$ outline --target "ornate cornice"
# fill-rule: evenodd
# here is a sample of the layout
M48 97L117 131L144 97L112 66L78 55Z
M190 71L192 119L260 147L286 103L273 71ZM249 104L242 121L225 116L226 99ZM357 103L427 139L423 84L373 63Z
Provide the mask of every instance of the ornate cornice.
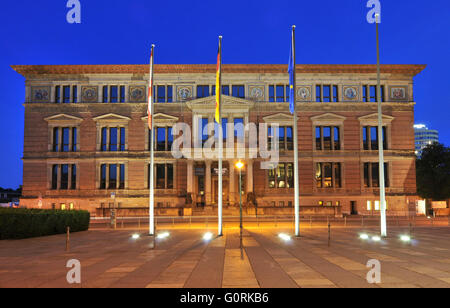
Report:
M17 72L24 76L36 75L87 74L135 74L146 75L149 71L149 65L12 65L11 67ZM376 74L376 65L366 64L297 64L297 74L328 74L332 73L353 74L357 73L364 74ZM287 74L287 65L275 64L223 64L223 74L237 73L242 74L252 74L256 73L265 74ZM194 74L209 73L214 74L216 70L216 64L194 64L188 65L184 64L180 65L174 64L157 64L154 69L156 74ZM415 76L425 69L426 65L418 65L406 64L404 65L381 65L381 73L386 74L405 74Z

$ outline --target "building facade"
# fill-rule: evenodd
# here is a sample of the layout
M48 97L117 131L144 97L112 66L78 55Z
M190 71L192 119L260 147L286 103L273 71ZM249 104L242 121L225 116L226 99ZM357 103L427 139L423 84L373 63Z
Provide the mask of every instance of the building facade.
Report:
M422 150L429 145L433 144L434 143L439 143L439 134L437 130L434 130L428 129L426 125L422 124L415 124L414 126L415 140L415 148L416 154L417 156L421 156Z
M379 202L376 65L297 65L297 94L298 128L292 127L293 117L289 112L287 65L223 65L222 112L223 122L234 127L241 125L247 128L244 133L229 131L238 140L245 142L244 156L224 157L223 195L225 215L235 213L239 200L238 173L233 166L240 157L244 162L242 192L247 213L272 214L291 214L293 210L293 128L298 130L299 156L300 200L302 214L340 215L345 214L378 215ZM146 105L149 65L60 65L54 66L12 66L16 71L25 77L25 129L23 164L24 168L22 206L62 209L85 209L96 215L103 215L116 204L126 215L139 215L148 212L149 192L149 131L147 125ZM155 202L157 215L198 215L215 212L217 201L217 157L206 157L199 148L211 137L200 130L214 121L215 99L215 65L155 65ZM388 215L404 215L416 201L415 166L413 77L425 69L424 65L382 65L383 132L384 136ZM262 156L251 157L249 153L256 140L249 140L251 123L256 125L259 138L263 135L259 124L278 125L267 131L267 138L279 140L279 163L272 165L273 169L263 169L261 163L268 160ZM201 141L183 145L184 153L200 152L190 157L175 157L170 150L179 136L174 126L185 122L191 131L188 140L197 135Z

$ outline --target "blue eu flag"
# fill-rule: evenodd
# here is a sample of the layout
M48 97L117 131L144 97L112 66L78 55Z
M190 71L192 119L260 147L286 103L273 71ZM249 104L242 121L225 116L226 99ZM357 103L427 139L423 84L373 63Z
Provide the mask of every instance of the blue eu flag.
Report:
M293 50L293 46L291 46L289 62L289 66L288 70L289 76L289 89L290 93L289 94L289 98L290 106L289 106L291 114L294 114L295 110L295 91L294 86L295 76L294 65Z

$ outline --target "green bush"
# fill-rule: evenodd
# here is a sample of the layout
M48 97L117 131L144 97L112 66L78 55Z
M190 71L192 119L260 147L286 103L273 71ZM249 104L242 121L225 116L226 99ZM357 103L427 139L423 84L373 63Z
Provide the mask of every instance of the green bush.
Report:
M90 221L90 213L86 211L71 211L49 210L25 209L0 209L0 240L11 239L20 239L52 235L65 233L69 226L71 232L78 232L88 230Z

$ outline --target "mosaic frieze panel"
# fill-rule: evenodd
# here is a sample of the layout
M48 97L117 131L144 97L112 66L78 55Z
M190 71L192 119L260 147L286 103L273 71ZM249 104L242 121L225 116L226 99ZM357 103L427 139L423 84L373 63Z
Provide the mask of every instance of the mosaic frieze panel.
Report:
M130 86L129 89L129 102L142 102L146 101L146 87L144 86Z
M408 86L390 86L389 89L389 100L392 101L407 101L408 99Z
M265 89L264 85L249 85L248 88L249 97L251 100L258 101L264 101L265 99Z
M177 93L177 101L184 101L192 99L193 95L193 86L177 86L176 95Z
M312 101L312 94L311 96L312 91L312 87L310 86L300 85L302 86L297 86L297 92L296 90L297 97L297 101Z
M359 87L357 86L343 86L343 100L346 101L359 101Z
M49 102L50 100L50 87L32 87L31 92L31 100L34 102Z
M82 101L88 103L93 103L98 102L98 87L94 86L82 86L81 91Z

